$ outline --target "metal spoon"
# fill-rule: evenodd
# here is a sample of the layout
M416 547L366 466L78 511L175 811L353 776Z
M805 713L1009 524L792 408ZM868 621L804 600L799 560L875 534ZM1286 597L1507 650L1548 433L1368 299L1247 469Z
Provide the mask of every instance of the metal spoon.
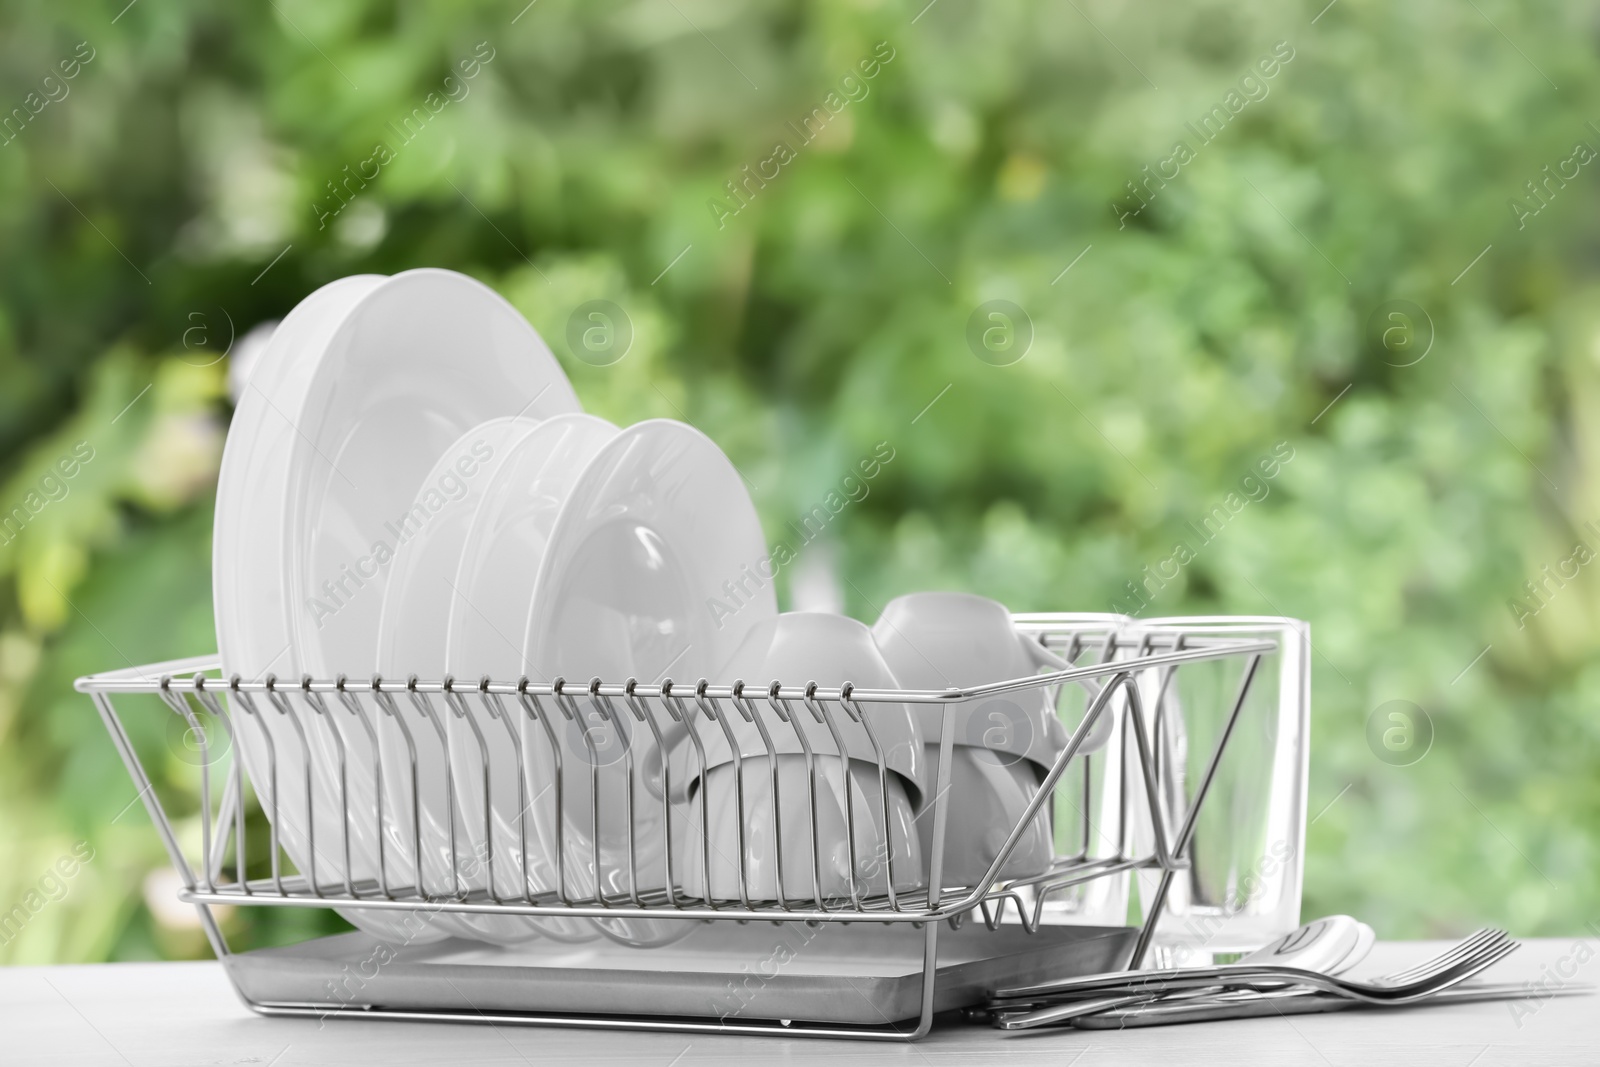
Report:
M1347 915L1334 915L1312 921L1241 958L1239 964L1260 964L1292 966L1328 974L1336 974L1358 962L1350 957L1362 940L1363 923ZM1371 942L1365 947L1370 950Z

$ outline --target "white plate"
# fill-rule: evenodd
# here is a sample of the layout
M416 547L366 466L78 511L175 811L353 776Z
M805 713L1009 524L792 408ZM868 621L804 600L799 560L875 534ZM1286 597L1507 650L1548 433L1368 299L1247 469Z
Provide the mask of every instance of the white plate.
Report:
M498 681L516 680L521 674L523 654L521 643L539 565L561 507L588 462L619 431L606 421L583 413L555 416L509 443L486 482L453 561L453 588L439 613L441 665L464 686L486 675ZM492 831L485 835L483 769L476 734L465 719L450 717L455 789L474 855L487 855L486 841L493 840L493 875L502 894L520 893L524 878L522 835L527 832L527 879L534 893L553 890L556 831L553 803L538 795L549 783L538 776L520 777L516 740L503 719L481 719L489 770ZM526 937L534 931L566 941L595 937L594 926L583 919L510 919L493 940L508 941ZM530 767L544 767L549 759L547 735L536 723L526 735L520 729L525 720L515 699L504 703L529 744L523 756Z
M543 418L580 409L572 388L547 347L519 312L482 283L447 270L422 269L396 275L365 296L344 320L320 363L299 416L291 467L290 537L299 550L286 577L296 610L292 614L295 645L307 670L320 677L345 673L363 679L374 669L374 637L379 625L386 573L380 565L369 579L362 561L375 560L430 519L413 510L418 487L441 453L468 429L500 416Z
M227 434L219 475L214 526L213 561L214 598L219 649L225 669L253 680L270 671L292 678L287 615L290 607L283 595L279 562L287 552L281 515L288 473L288 452L296 429L289 413L299 410L319 355L353 304L385 280L381 275L360 275L329 283L304 298L276 328L245 386Z
M261 625L253 640L279 652L279 675L367 678L375 666L374 645L388 565L402 535L409 536L421 520L409 512L419 484L440 453L469 427L502 415L542 416L576 409L576 397L546 348L520 314L480 283L445 270L418 270L373 283L341 315L324 342L299 348L294 388L281 390L266 405L284 426L272 441L254 449L279 453L274 480L240 474L247 524L277 524L279 554L246 558L231 554L227 566L264 568L260 600L251 606ZM352 715L337 712L308 730L316 786L318 876L331 869L323 855L341 832L336 786L341 745L346 755L352 877L377 877L377 834L364 813L377 813L368 726ZM395 922L355 912L358 925L394 936ZM416 935L403 923L403 939L436 935L433 923Z
M318 677L368 678L377 668L376 639L392 554L444 511L452 486L424 484L441 454L467 430L500 416L541 418L578 408L571 386L539 337L516 310L483 284L453 272L429 269L406 272L384 281L356 304L329 342L298 413L291 460L287 517L292 555L283 578L293 606L289 621L301 669ZM376 808L368 761L356 761L350 780L352 804L365 813ZM350 751L367 751L366 727L346 715L333 717ZM359 839L374 870L378 861L377 842L363 819ZM330 774L336 762L328 742L322 764ZM374 728L394 727L391 717L378 715ZM422 674L397 665L397 675ZM434 804L448 803L442 787Z
M444 451L418 488L416 501L427 521L418 523L414 533L399 544L389 569L376 645L377 669L386 677L415 675L433 680L445 676L449 612L456 597L455 578L473 516L497 468L541 422L523 415L493 419L470 430ZM401 722L383 716L378 729L383 757L388 836L385 855L392 884L414 882L416 853L410 831L413 802L417 804L416 829L420 839L423 881L431 894L448 895L460 889L486 889L489 875L480 850L468 847L473 838L451 840L450 768L459 747L476 745L441 696L426 697L434 717L427 721L404 700ZM487 940L524 940L539 931L523 920L477 915L441 913L435 922L453 934ZM521 892L501 879L504 893ZM399 727L409 718L409 739ZM411 760L416 762L414 797ZM458 837L465 834L458 819Z
M254 680L273 672L290 684L299 678L290 637L292 602L284 595L283 568L290 554L283 517L289 482L289 457L297 429L291 413L300 410L315 369L331 337L359 300L386 281L381 275L361 275L333 281L304 298L277 327L246 383L227 436L219 479L214 528L213 569L215 624L224 673ZM314 821L306 807L308 765L306 745L287 717L277 714L268 698L255 699L260 718L246 717L239 702L233 702L239 749L265 810L275 817L281 844L295 866L305 872L314 871L322 884L376 877L376 863L365 859L358 825L345 824L334 774L310 773ZM369 932L401 943L434 940L446 933L377 912L342 910L344 917ZM354 763L371 756L364 742L349 754ZM330 740L313 733L319 752ZM347 833L351 863L345 863ZM276 780L278 805L271 804ZM350 795L360 804L359 786Z
M523 672L537 682L563 677L577 688L597 676L612 682L634 677L644 684L715 677L751 629L777 615L772 583L746 582L737 610L726 612L726 585L768 556L759 521L738 472L713 442L693 427L670 420L649 420L622 431L596 454L560 511L541 565L525 632ZM568 863L562 873L569 894L591 896L597 883L608 895L662 888L667 884L659 781L654 803L636 803L632 819L637 855L636 878L631 879L625 832L629 819L623 800L633 725L625 714L609 725L586 696L575 702L588 727L561 731L563 767L588 769L599 778L600 871L594 870L589 788L581 775L563 771L564 835L572 857L591 856L589 863ZM649 943L662 922L603 920L610 936ZM634 761L634 796L651 798L652 772L643 759ZM654 741L638 747L654 754Z

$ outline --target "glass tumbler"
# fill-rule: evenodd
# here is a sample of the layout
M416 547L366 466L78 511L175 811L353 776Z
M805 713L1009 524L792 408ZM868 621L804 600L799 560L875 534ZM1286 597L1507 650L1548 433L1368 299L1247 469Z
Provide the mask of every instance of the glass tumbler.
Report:
M1188 849L1189 864L1172 881L1145 966L1208 964L1220 956L1250 951L1297 927L1300 921L1309 747L1310 669L1309 623L1281 617L1188 617L1139 621L1135 627L1152 651L1167 651L1223 640L1275 640L1277 651L1263 654L1195 822ZM1169 843L1175 841L1191 811L1197 791L1238 697L1249 657L1235 656L1220 660L1188 663L1178 668L1142 672L1139 690L1155 760L1163 822ZM1151 814L1143 789L1129 790L1129 817L1135 850L1153 848ZM1148 909L1161 880L1161 871L1140 870L1137 880L1141 904ZM1136 748L1124 745L1129 777L1139 774Z

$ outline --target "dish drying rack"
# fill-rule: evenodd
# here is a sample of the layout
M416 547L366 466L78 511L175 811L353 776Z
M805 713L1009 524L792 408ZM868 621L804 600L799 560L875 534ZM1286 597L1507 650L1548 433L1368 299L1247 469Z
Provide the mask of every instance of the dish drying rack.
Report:
M1018 629L1075 665L1070 669L944 692L773 683L767 688L694 682L515 682L400 679L223 679L215 655L81 677L74 688L91 696L181 880L180 899L196 906L206 936L246 1006L263 1015L380 1018L915 1041L929 1032L937 1012L963 1005L941 994L940 931L959 942L974 915L988 931L1039 936L1049 904L1077 886L1141 869L1161 871L1158 890L1143 908L1142 925L1119 942L1091 970L1138 968L1146 957L1173 878L1189 866L1188 852L1195 825L1263 657L1278 650L1276 639L1141 630L1133 620L1104 615L1032 614L1013 617ZM932 795L932 846L914 890L891 871L879 893L865 894L856 883L856 812L845 787L849 892L831 900L799 887L772 900L754 900L741 847L738 901L687 897L680 888L574 896L558 876L557 889L538 893L527 880L519 893L462 889L447 895L393 882L382 865L377 879L327 878L295 872L279 838L275 788L257 795L237 744L239 728L253 716L287 715L303 743L309 730L338 731L329 716L355 715L370 735L383 717L420 716L441 729L446 714L469 718L480 741L485 729L552 729L589 721L580 700L603 722L624 714L641 727L635 743L660 744L666 722L727 733L736 720L755 724L771 756L775 730L802 732L801 721L839 737L840 716L864 725L876 753L876 782L891 774L871 726L878 704L940 704L943 717ZM328 995L343 969L328 947L342 934L289 947L233 953L214 909L220 906L306 907L510 916L699 920L725 931L733 924L801 924L809 932L844 923L884 924L921 944L921 967L907 976L908 1015L870 1025L675 1012L644 1014L527 1007L482 1010L445 991L427 1004L354 1003ZM943 879L955 715L962 704L1070 684L1086 688L1085 711L979 884L953 887ZM1240 663L1239 682L1181 821L1162 803L1162 769L1151 727L1159 732L1171 678L1186 665L1221 659ZM201 837L193 864L113 699L152 695L181 719L199 746ZM1027 878L996 877L1041 808L1056 817L1053 796L1074 763L1083 771L1078 847ZM1091 855L1089 762L1098 757L1139 769L1121 779L1119 838L1110 855ZM271 875L252 878L246 812L265 795ZM1130 855L1127 809L1141 786L1154 842L1148 854ZM1079 753L1102 716L1119 720L1119 752ZM408 828L414 857L424 848L415 812L389 812L380 788L377 818ZM220 726L231 743L225 768L217 776L203 716ZM490 972L421 964L408 973L446 976L422 987L441 990L451 977ZM805 779L813 845L818 844L815 773ZM563 833L553 860L558 870L580 858ZM530 790L540 782L517 745L518 768ZM452 856L460 806L449 788ZM350 810L347 800L343 827L374 815ZM879 798L882 827L889 824L887 786ZM744 811L744 774L735 774L736 798ZM649 970L652 950L628 950ZM666 870L673 872L671 831L666 833ZM559 798L561 766L556 754L553 783ZM666 807L672 783L663 780L661 803Z

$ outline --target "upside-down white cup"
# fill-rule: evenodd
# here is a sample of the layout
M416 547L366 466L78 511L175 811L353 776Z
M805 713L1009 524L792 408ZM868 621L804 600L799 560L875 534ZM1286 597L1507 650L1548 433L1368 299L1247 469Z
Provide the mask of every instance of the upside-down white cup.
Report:
M689 896L725 901L740 900L741 877L749 900L820 899L838 904L850 902L852 870L856 896L884 896L892 874L896 891L912 890L923 885L922 853L914 809L904 779L890 771L881 782L876 765L856 759L787 753L726 763L709 770L693 794L680 884ZM742 853L744 870L740 871L740 821L735 782L742 780L744 789ZM809 796L815 792L816 832L812 833ZM701 834L702 807L709 825ZM773 796L774 769L777 777L777 804ZM708 865L702 839L710 843ZM849 799L844 795L847 764ZM705 891L708 868L710 892Z
M958 702L955 707L943 882L948 886L976 886L984 879L1066 741L1066 730L1055 714L1051 691L1043 687ZM899 597L886 606L872 633L887 663L904 688L918 690L962 689L1036 675L1042 668L1061 670L1071 666L1015 630L1006 606L978 595L949 592L924 592ZM1019 878L1043 872L1054 856L1050 802L1036 811L995 879ZM945 704L915 704L927 749L927 780L934 781ZM932 850L932 818L918 824L925 854Z
M881 896L893 879L896 890L923 885L923 852L916 828L918 805L926 795L922 778L924 741L911 708L903 703L858 702L859 722L838 703L795 700L775 704L769 697L771 684L876 689L901 689L862 622L829 613L786 613L756 627L727 664L724 677L744 682L742 699L756 706L749 720L737 701L721 704L724 727L698 713L692 717L698 745L680 745L673 755L674 781L689 781L691 812L681 866L674 864L673 879L690 896L737 901L742 858L746 895L753 900L777 899L779 870L785 899L811 898L849 899L852 839L856 893ZM743 782L743 817L739 817L737 782Z

